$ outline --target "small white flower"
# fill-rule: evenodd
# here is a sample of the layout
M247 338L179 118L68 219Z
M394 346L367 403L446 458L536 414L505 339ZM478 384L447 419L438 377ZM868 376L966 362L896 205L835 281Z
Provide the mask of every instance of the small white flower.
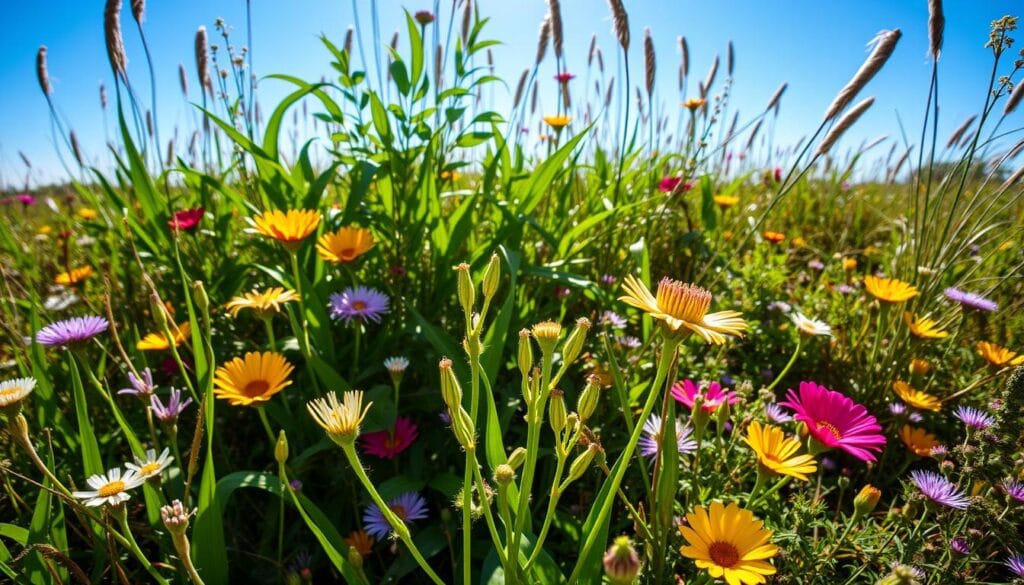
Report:
M52 312L61 311L71 306L80 301L80 297L73 293L69 292L65 292L49 296L44 300L44 309Z
M390 357L384 360L383 364L388 371L392 373L401 373L405 371L409 365L409 360L402 356L393 356L395 357Z
M26 398L33 390L37 382L34 378L20 378L16 379L0 382L0 408L16 404Z
M169 448L165 448L157 458L155 449L151 449L147 450L145 459L135 458L135 463L126 463L125 467L132 471L136 472L142 480L146 480L152 477L160 475L171 463L174 459L169 454Z
M92 507L99 506L106 504L113 506L118 505L128 500L131 496L126 492L141 485L143 481L135 471L129 470L122 476L120 467L116 467L103 474L93 475L87 480L87 484L94 489L87 491L77 491L72 493L74 497L86 500L84 505Z
M822 321L809 318L800 312L797 312L792 315L792 320L801 334L812 336L832 336L832 331L831 327Z

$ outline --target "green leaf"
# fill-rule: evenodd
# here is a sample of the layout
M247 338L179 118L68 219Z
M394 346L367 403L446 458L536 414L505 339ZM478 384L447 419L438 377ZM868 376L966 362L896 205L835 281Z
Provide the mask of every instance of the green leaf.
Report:
M701 200L701 214L702 222L706 231L714 231L717 226L717 221L718 217L714 200L714 193L712 181L709 175L705 175L700 178Z
M84 472L86 477L104 472L99 446L92 426L86 397L79 370L75 359L69 350L67 357L72 379L72 387L75 406L76 419L78 427L78 440L81 450Z

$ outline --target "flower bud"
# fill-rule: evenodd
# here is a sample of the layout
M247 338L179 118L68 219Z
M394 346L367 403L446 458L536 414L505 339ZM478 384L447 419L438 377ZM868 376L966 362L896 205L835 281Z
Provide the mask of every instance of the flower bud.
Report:
M550 423L552 428L557 438L566 426L567 411L565 403L564 394L562 390L556 388L550 392L549 413Z
M454 268L457 272L457 285L458 298L463 310L464 314L468 316L472 314L475 301L475 290L470 273L470 266L466 263L462 263Z
M527 329L522 329L519 333L518 360L518 366L522 377L525 379L529 376L530 371L533 366L533 360L532 345L530 339L530 331Z
M593 463L599 452L603 453L603 449L596 443L590 443L585 451L582 453L571 463L568 475L565 481L562 485L565 486L583 476Z
M348 561L357 571L362 569L363 563L363 558L360 552L353 546L349 546L347 553Z
M913 358L910 363L909 367L909 371L912 376L923 376L928 374L931 369L931 364L927 360L919 358Z
M500 464L495 468L494 478L497 484L504 486L508 485L515 479L516 473L514 468L507 464Z
M621 536L616 538L614 542L604 555L603 562L605 573L611 585L630 585L634 583L640 571L642 563L630 539L626 536Z
M854 514L855 518L860 518L873 512L877 505L881 496L881 491L870 484L866 484L854 498Z
M189 525L189 518L194 511L186 510L184 506L180 500L174 499L171 504L161 507L161 517L164 525L171 534L179 537L184 535Z
M579 417L577 413L573 412L568 414L566 421L566 427L570 433L575 432L579 424Z
M532 335L537 341L542 351L546 356L553 352L561 333L561 324L551 321L544 321L534 325L532 329Z
M482 290L485 300L488 301L493 298L499 286L501 277L501 263L498 254L493 253L483 275Z
M562 357L562 363L567 364L572 363L578 357L582 350L586 339L586 335L591 325L590 321L586 318L582 317L576 321L576 326L572 331L567 339L563 348Z
M158 330L164 330L168 325L165 308L159 297L155 292L150 295L150 309L155 323L156 323Z
M452 423L452 427L457 439L460 444L467 452L475 450L475 426L469 414L460 405L453 410Z
M585 422L592 416L596 409L600 394L600 380L599 376L593 374L587 377L587 382L578 399L577 408L580 420Z
M209 310L209 298L205 290L204 284L201 280L197 280L192 283L193 291L193 298L197 307L202 315L207 315Z
M279 435L275 447L274 453L275 459L279 464L283 464L287 461L289 454L289 447L285 432L283 429L279 431Z
M518 469L526 461L527 452L524 447L518 447L510 454L507 463L513 470Z
M452 361L446 357L439 361L439 369L440 373L442 398L450 410L454 411L461 407L462 399L462 392L452 367Z

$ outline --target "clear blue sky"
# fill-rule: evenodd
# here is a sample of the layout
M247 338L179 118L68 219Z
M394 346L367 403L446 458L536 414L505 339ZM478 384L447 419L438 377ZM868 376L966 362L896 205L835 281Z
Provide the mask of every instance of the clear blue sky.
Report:
M901 28L904 35L891 61L861 96L876 95L877 102L845 140L848 145L883 134L898 138L897 111L912 135L919 132L930 69L927 57L927 2L923 0L738 0L710 2L687 0L627 0L632 32L635 81L642 80L640 57L643 27L651 26L658 56L658 86L669 103L675 103L678 34L687 36L691 54L691 88L704 76L716 52L723 54L730 38L736 45L736 66L732 105L748 117L758 113L781 82L789 82L776 132L777 142L794 141L817 127L825 108L866 57L865 44L881 29ZM39 45L47 45L55 102L94 161L103 153L105 137L114 130L108 115L106 129L98 98L98 83L112 84L103 39L103 0L7 1L2 9L8 25L0 39L0 167L4 184L19 184L26 173L17 151L24 151L35 167L34 183L48 183L65 179L54 152L45 103L35 79L35 55ZM331 70L317 37L322 32L340 44L346 28L353 22L351 0L253 0L255 69L258 74L286 73L317 81ZM148 0L145 26L156 64L161 128L165 139L191 114L178 89L177 64L186 64L195 96L193 37L199 24L213 31L213 21L220 16L235 28L235 43L244 44L244 0ZM941 107L940 142L970 114L980 110L992 54L984 48L990 21L1020 9L1022 4L1005 0L945 0L947 24L940 79ZM513 88L520 72L534 61L538 25L547 9L544 0L478 0L483 14L493 18L486 32L504 44L494 49L498 72ZM614 40L605 0L562 0L569 70L581 74L573 88L580 92L590 35L596 32L609 66L614 67ZM148 96L147 69L127 0L122 15L131 77L144 96ZM384 44L402 22L402 6L412 11L431 8L434 2L378 1ZM282 82L265 81L259 91L265 112L287 89ZM370 1L360 1L359 10L369 31ZM508 108L512 99L499 93L494 104L500 112ZM549 80L555 69L549 53L541 79ZM553 110L554 91L543 95Z

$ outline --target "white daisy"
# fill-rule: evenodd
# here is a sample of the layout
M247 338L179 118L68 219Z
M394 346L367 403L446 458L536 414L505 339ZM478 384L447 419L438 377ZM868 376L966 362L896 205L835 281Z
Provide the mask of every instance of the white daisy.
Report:
M145 459L135 458L135 463L125 463L126 468L137 473L141 480L147 480L155 476L159 476L171 463L174 459L169 454L169 448L165 448L157 458L155 449L151 449L147 450Z
M34 378L19 378L16 379L0 382L0 408L4 408L15 405L25 399L33 390L37 382Z
M86 500L84 505L92 507L99 506L106 504L113 506L118 505L128 500L130 496L127 492L142 484L142 480L135 471L129 470L122 476L120 467L116 467L103 474L92 475L86 482L93 490L72 492L74 497Z
M384 360L383 364L388 371L392 373L401 373L405 371L409 365L409 360L402 356L393 356L395 357L390 357Z
M795 312L791 318L801 334L812 336L832 336L832 331L831 327L822 321L809 318L800 312Z

